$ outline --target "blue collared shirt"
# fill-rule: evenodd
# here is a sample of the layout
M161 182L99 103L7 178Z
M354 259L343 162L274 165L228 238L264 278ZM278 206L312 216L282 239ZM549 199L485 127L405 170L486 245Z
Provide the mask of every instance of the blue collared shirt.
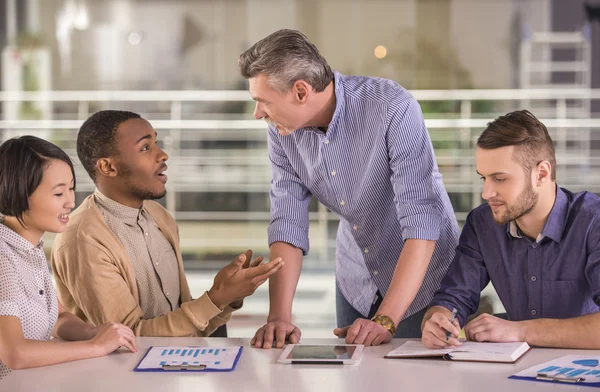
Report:
M405 239L437 240L436 247L422 286L404 317L410 316L428 305L439 285L453 257L459 234L457 222L436 163L432 146L418 103L407 91L395 82L379 78L346 76L335 72L336 109L326 134L315 127L300 128L288 136L282 136L270 125L268 136L269 153L273 174L271 185L271 222L268 230L269 244L280 241L289 243L303 250L305 254L309 251L309 230L308 207L311 197L315 197L340 218L336 251L336 278L343 295L355 309L366 316L377 292L386 295Z
M476 208L469 214L461 235L455 258L431 304L450 308L457 307L460 326L464 325L466 319L477 310L481 291L491 280L511 320L516 321L541 318L569 318L599 311L600 301L600 197L588 192L574 193L557 187L555 202L541 233L534 241L519 232L516 225L495 223L489 206L485 204Z

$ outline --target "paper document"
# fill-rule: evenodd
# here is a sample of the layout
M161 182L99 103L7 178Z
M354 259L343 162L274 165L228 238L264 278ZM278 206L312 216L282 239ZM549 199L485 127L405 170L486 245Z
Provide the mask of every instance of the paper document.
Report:
M207 371L230 370L234 368L242 348L240 346L228 347L196 347L190 346L168 347L160 347L154 346L149 349L147 354L138 365L135 370L141 371L152 370L163 370L165 366L189 366L190 369L204 367Z
M583 384L600 387L600 356L594 355L568 355L528 368L508 378L536 381L558 382L568 384Z

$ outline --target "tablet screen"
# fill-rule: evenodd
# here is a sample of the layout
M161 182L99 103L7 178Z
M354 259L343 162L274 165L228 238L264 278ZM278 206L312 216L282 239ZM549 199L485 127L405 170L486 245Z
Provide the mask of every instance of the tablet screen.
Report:
M316 345L295 345L289 354L286 359L291 360L344 360L351 359L356 348L355 346L334 345L330 346Z

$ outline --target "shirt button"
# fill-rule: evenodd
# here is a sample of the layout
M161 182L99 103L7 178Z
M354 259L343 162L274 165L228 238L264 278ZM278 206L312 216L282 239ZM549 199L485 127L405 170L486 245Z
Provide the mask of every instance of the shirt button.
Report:
M531 310L531 314L535 316L537 314L536 310Z
M376 276L378 275L378 271L374 270L376 271L373 271L373 275Z
M355 231L358 230L358 226L356 225L354 225L353 228Z
M157 262L154 263L156 267L157 266L160 264Z
M343 200L341 200L340 203L341 206L344 206L345 205L345 201Z
M333 176L337 175L336 174L336 171L332 171L331 174Z
M364 250L363 250L365 254L368 253L369 253L369 249L368 248L364 248Z
M535 282L537 280L536 276L531 276L531 281Z
M165 296L169 296L169 293L167 292L165 292Z
M150 234L147 232L143 233L147 236Z
M326 139L322 142L325 144L329 144L329 140L327 139Z

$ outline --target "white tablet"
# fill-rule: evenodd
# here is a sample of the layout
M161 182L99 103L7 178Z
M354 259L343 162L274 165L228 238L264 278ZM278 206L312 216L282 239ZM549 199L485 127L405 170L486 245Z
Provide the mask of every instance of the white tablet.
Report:
M330 345L289 344L284 349L278 360L279 363L292 364L356 364L360 359L365 345L350 345L346 344Z

